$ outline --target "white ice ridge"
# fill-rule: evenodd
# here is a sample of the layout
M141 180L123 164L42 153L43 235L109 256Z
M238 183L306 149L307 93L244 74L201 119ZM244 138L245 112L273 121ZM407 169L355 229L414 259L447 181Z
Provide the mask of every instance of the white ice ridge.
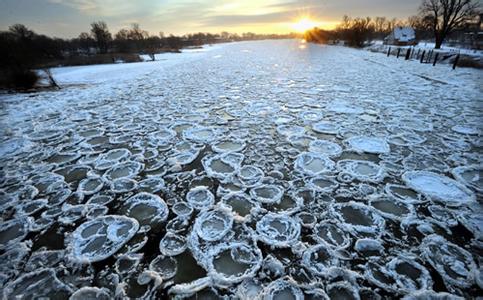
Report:
M390 152L390 148L389 145L384 138L373 137L367 136L357 136L349 138L345 141L351 149L357 152L363 152L377 154L385 154Z
M421 193L436 201L440 202L446 205L455 206L465 205L475 201L475 196L473 192L460 183L450 178L433 172L423 171L409 171L403 174L402 178L407 185L416 191Z

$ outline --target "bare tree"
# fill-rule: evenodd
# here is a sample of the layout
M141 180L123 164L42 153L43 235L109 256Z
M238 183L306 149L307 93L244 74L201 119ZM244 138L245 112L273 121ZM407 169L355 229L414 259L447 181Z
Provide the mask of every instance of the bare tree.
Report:
M98 21L91 24L91 33L93 37L96 42L100 52L103 53L107 53L107 52L109 48L109 44L112 40L112 38L111 34L108 30L107 24L106 23L102 21Z
M478 1L468 0L423 0L420 10L421 15L433 32L435 40L435 49L440 49L442 44L447 36L453 31L475 16L479 8Z
M57 89L61 89L61 87L59 86L54 78L50 68L43 68L43 70L48 79L51 86L56 88Z

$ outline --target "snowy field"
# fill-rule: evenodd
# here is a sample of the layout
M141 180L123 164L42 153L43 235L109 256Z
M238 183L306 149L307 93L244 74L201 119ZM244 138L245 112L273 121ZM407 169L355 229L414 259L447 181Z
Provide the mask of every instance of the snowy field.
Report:
M156 62L60 68L52 71L63 90L0 96L0 209L0 289L3 299L49 297L57 299L166 298L189 299L377 299L386 298L427 299L437 293L449 293L445 299L475 298L483 287L481 256L483 252L482 167L482 71L462 68L454 71L443 65L432 66L388 58L383 54L341 47L303 44L295 40L233 43L180 54L162 54Z

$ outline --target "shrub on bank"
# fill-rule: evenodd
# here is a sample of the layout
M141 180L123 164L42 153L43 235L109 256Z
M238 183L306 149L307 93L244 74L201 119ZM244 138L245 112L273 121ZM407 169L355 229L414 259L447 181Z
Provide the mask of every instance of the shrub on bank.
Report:
M0 88L5 89L26 90L34 88L39 79L39 77L36 72L26 69L18 69L16 70L2 70L0 73Z

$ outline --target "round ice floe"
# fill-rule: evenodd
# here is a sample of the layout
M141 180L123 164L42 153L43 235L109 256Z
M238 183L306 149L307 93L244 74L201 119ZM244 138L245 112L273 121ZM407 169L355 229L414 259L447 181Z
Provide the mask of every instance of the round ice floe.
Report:
M113 149L109 151L106 153L102 154L96 162L97 165L98 161L100 163L104 161L110 161L115 162L124 160L128 158L131 154L131 152L127 149L123 148L119 148L117 149Z
M19 218L4 222L0 223L0 250L4 249L19 242L28 234L28 230L29 220L25 217L23 218Z
M314 239L321 243L325 243L330 246L336 249L344 249L348 247L351 243L351 239L348 233L341 228L341 224L330 221L323 221L315 226L314 231Z
M373 254L379 255L384 252L384 248L379 240L377 240L369 238L363 238L357 240L354 246L354 249L359 252L366 254L372 255Z
M237 173L237 176L241 183L246 187L252 187L258 185L263 178L264 174L264 172L259 168L254 166L248 165L240 168Z
M403 185L390 184L386 184L385 188L385 192L390 196L394 198L410 204L420 203L421 201L421 196L417 193L411 189Z
M161 277L165 280L169 279L175 276L177 271L178 266L177 265L177 261L175 258L167 256L159 255L149 264L149 269L156 272L161 275Z
M116 164L104 173L104 178L109 181L112 181L116 179L123 178L132 178L139 174L142 170L144 167L144 165L138 162L134 161L127 161L129 162L125 162Z
M16 208L16 214L20 215L24 215L27 216L32 215L41 210L48 205L48 200L46 199L35 199L37 200L24 201L19 205Z
M364 276L368 281L377 286L382 288L387 291L394 292L398 289L395 278L393 273L390 273L387 269L385 265L381 265L374 262L368 262L365 266Z
M112 192L120 194L122 193L126 193L132 191L137 188L137 181L133 179L129 178L121 178L113 180L110 184L110 188Z
M150 177L143 180L138 183L138 190L145 192L151 193L155 193L160 191L164 189L165 187L165 182L162 177L156 176L152 176L154 177Z
M69 300L108 300L113 298L110 294L109 290L105 288L89 287L82 287L70 296Z
M294 147L305 147L309 146L310 143L316 140L317 139L313 137L308 135L294 135L287 137L287 139Z
M426 260L441 276L447 288L451 291L456 287L463 288L468 288L474 284L477 267L470 252L448 241L439 235L434 234L426 237L421 244L420 248L422 255Z
M189 219L183 216L183 217L178 216L173 219L169 220L166 226L166 230L170 232L177 233L184 231L190 224L189 221Z
M109 210L109 208L105 206L97 205L93 205L86 214L86 218L89 219L94 219L107 214Z
M135 253L129 253L127 254L123 254L118 257L117 258L115 263L114 266L116 273L124 275L133 274L131 273L135 272L141 261L143 257L143 254Z
M390 219L396 220L400 220L406 217L414 211L413 205L398 200L387 197L380 197L375 199L370 200L369 204L379 212L383 216Z
M104 195L100 194L102 195L97 195L93 196L88 200L86 204L101 205L106 205L113 201L115 199L113 196L106 194Z
M277 115L273 117L273 122L278 125L282 124L286 124L292 122L294 119L295 118L287 114L277 114Z
M346 203L339 203L335 204L332 208L336 217L341 221L346 229L361 233L368 233L372 234L381 233L384 229L385 221L374 209L369 206L365 205L361 203L351 201Z
M377 183L382 181L386 175L384 169L380 166L372 162L363 160L340 160L337 164L337 168L341 171L360 181L367 182L373 182Z
M461 125L456 125L451 128L451 129L456 132L461 134L474 135L478 135L480 132L480 130L476 127Z
M305 128L300 126L292 125L279 125L276 130L277 130L278 133L285 136L300 135L304 134L305 132Z
M299 116L302 121L306 123L310 123L315 122L323 118L323 116L322 112L318 111L304 111L300 113Z
M176 136L176 131L166 128L161 128L156 131L149 134L149 138L150 144L154 147L159 145L160 146L165 145L171 142Z
M329 248L326 244L322 243L308 248L304 251L302 259L302 263L304 267L315 275L322 276L327 275L327 269L330 267L336 266L340 263L333 250Z
M326 156L331 157L335 157L339 156L342 152L342 147L337 144L336 143L325 140L316 140L311 142L309 146L309 150L310 152L319 153Z
M174 166L181 165L187 165L193 162L198 156L200 152L198 149L190 149L183 151L176 151L172 157L171 155L167 161L169 164Z
M238 170L243 159L243 155L236 155L233 153L226 154L216 155L209 157L203 157L202 164L208 176L224 180L235 174Z
M413 146L421 144L425 142L426 138L415 133L411 132L406 132L404 133L403 133L392 135L388 137L388 142L395 145L402 146Z
M198 215L194 224L193 230L195 230L199 237L206 241L212 242L217 241L223 238L232 227L233 223L233 218L231 210L223 206L219 206L213 210L205 211Z
M15 280L8 283L3 289L3 299L51 299L55 298L64 299L68 297L72 293L72 289L57 278L55 270L48 268L43 268L32 272L24 273Z
M214 196L208 188L204 186L200 186L193 188L187 193L186 198L187 201L193 208L198 209L204 209L213 205L215 201L215 197Z
M78 192L82 193L85 195L92 195L99 192L103 187L104 185L102 178L98 177L90 177L85 179L84 179L79 183L78 188Z
M284 193L284 189L281 187L277 185L269 185L265 184L257 187L252 188L250 191L250 195L257 201L267 204L279 203L281 200Z
M90 166L79 164L79 160L76 165L70 165L54 170L54 172L59 174L63 176L66 182L69 183L76 182L83 178L87 177L87 175L92 169Z
M235 141L229 140L231 141L222 141L212 145L212 149L217 152L221 153L228 152L238 152L244 149L246 145L244 142L240 141Z
M326 156L318 153L309 152L305 152L298 155L295 161L294 166L295 170L303 174L311 176L316 176L333 170L335 163Z
M351 137L345 141L351 149L357 152L363 152L377 154L385 154L390 152L390 148L389 145L384 138L373 137L367 136L359 136L355 137Z
M387 269L394 277L399 288L406 292L410 292L416 290L421 290L428 289L432 288L433 282L430 275L428 270L422 265L417 262L415 258L409 256L407 257L402 255L392 259L387 265Z
M123 204L124 210L126 215L137 220L141 226L144 225L149 225L153 227L157 226L168 218L169 211L167 206L164 200L160 197L156 195L144 192L141 192L131 197Z
M309 186L314 188L316 190L323 193L329 193L335 190L339 185L337 181L330 177L324 176L317 176L319 177L314 177L309 180Z
M183 138L186 139L196 142L203 143L209 143L217 139L218 138L218 134L216 130L214 128L208 127L198 126L200 127L192 127L184 130L183 133Z
M301 300L305 299L303 292L291 278L281 278L272 282L262 290L262 299L265 300L290 299L297 300Z
M252 208L258 207L258 203L254 202L249 196L244 193L240 192L233 192L235 193L230 193L226 195L222 198L222 202L226 205L230 207L233 212L239 217L243 218L242 221L246 217L250 215Z
M467 186L476 190L483 193L483 178L482 174L483 168L481 165L471 165L469 166L463 166L454 168L451 172L455 179L456 179Z
M418 192L436 201L438 201L450 206L458 206L468 204L475 201L475 194L462 184L450 178L432 172L424 171L410 171L403 174L402 178L406 185Z
M180 235L171 232L167 232L163 238L161 240L159 245L161 253L166 256L174 256L178 255L182 253L186 250L187 246L186 238Z
M188 217L193 213L193 209L188 203L184 202L178 202L174 204L171 209L172 209L173 213L180 217Z
M123 216L113 215L107 215L86 222L80 225L73 233L68 248L73 260L84 263L88 263L101 261L109 257L115 253L136 234L139 228L139 224L135 219Z
M258 270L260 269L263 258L261 250L255 245L249 245L245 243L234 242L229 244L223 244L217 247L209 254L206 267L208 274L216 284L223 286L238 283L248 278L253 278Z
M300 235L301 227L300 223L296 219L284 214L277 214L269 213L264 216L257 222L256 227L257 234L259 239L265 243L271 246L278 247L291 247L296 242L297 242Z
M335 123L333 122L322 121L324 122L319 122L312 125L312 130L318 133L331 134L335 135L338 134L339 130L339 126Z
M301 225L302 226L306 228L313 228L315 225L317 221L317 219L315 215L309 212L301 212L297 214L296 217L299 221Z

